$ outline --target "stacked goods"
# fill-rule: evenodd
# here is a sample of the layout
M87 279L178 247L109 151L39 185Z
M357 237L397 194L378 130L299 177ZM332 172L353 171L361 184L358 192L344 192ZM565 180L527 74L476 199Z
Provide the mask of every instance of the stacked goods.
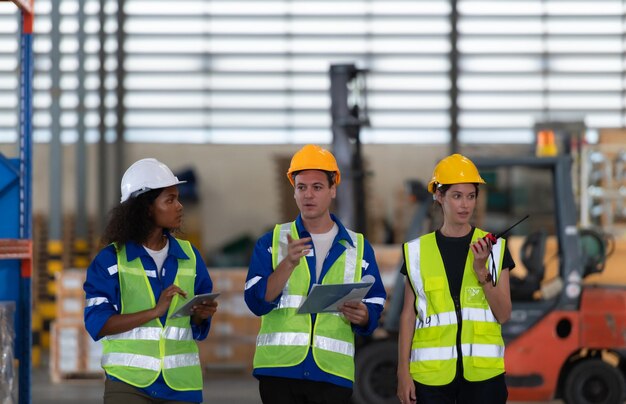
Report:
M92 341L85 329L83 321L83 313L85 301L85 296L82 288L85 278L86 270L78 269L68 269L58 273L56 281L56 316L57 320L53 322L51 333L51 341L50 364L51 379L55 382L72 379L98 378L103 376L103 372L100 367L101 343Z
M221 293L217 300L219 304L217 312L213 318L209 335L205 340L198 343L200 354L201 366L207 371L233 371L238 372L251 370L256 338L260 325L260 318L251 313L246 306L243 295L247 272L247 268L231 268L227 269L209 269L214 286L213 291Z

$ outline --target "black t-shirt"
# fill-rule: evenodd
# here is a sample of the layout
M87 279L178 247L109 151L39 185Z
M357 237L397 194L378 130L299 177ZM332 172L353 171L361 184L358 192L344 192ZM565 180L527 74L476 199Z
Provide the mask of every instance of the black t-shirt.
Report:
M471 241L475 229L473 226L471 230L467 235L460 237L446 237L438 230L435 232L437 244L443 260L452 298L459 298L465 265ZM504 253L502 268L512 270L515 266L514 262L507 246ZM404 262L400 272L407 276L406 262Z

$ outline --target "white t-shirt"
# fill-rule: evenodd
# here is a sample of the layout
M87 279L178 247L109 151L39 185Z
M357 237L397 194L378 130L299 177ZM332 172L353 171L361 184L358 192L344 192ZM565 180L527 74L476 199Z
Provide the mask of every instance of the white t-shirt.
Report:
M311 234L312 241L314 246L316 259L316 282L319 282L319 280L323 265L323 263L331 247L335 237L338 233L338 227L336 223L334 223L330 231L320 234Z
M164 275L164 271L163 266L168 254L169 242L168 238L165 245L162 249L157 251L149 249L145 246L143 246L148 253L152 258L156 265L157 271L154 275L159 277L159 280ZM148 276L152 275L148 272L147 270Z

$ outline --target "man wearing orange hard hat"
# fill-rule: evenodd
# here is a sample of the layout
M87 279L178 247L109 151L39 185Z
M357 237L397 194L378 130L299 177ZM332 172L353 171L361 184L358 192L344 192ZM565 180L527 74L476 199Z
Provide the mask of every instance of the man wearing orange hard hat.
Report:
M370 335L377 326L386 298L372 247L362 235L347 229L329 210L341 180L341 174L333 154L317 145L307 145L294 154L286 177L294 187L294 198L301 214L294 221L278 225L258 240L250 264L245 289L245 301L252 312L263 319L257 340L253 375L258 378L261 400L267 404L298 403L349 404L354 378L355 335ZM355 283L364 280L374 282L363 300L349 301L338 307L338 312L298 313L298 309L309 294L314 283L323 285Z

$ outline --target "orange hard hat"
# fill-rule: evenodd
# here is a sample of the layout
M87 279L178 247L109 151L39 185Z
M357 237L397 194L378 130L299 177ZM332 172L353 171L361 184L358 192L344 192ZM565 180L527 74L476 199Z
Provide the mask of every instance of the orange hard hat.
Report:
M453 154L441 160L436 166L433 172L432 178L428 185L428 191L434 194L436 190L436 184L440 184L444 185L464 183L479 183L484 184L486 183L482 178L473 162L465 156L458 154Z
M333 172L335 173L335 184L339 186L340 180L340 172L335 158L331 152L316 145L308 144L303 147L293 155L289 168L286 174L291 184L295 186L294 180L292 174L299 171L308 170L319 170Z

